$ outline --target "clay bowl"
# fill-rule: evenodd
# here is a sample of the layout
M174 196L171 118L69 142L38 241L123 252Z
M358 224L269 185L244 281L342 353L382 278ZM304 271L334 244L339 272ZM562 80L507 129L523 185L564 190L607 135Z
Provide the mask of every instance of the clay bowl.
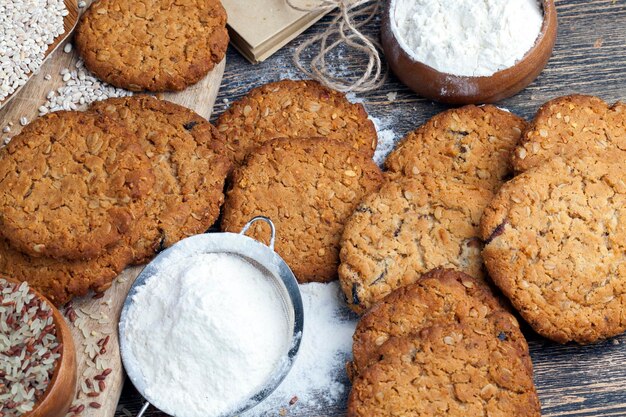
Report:
M392 4L395 0L387 0L383 14L381 32L382 44L390 67L400 80L419 95L437 101L455 105L485 103L493 103L514 95L523 89L536 79L545 67L552 53L556 41L557 29L557 14L554 0L542 0L544 14L542 30L533 47L528 51L524 57L513 66L486 77L478 77L458 76L440 72L429 66L412 58L399 43L392 28Z
M77 375L76 353L72 336L68 326L59 310L45 297L31 288L39 299L43 299L52 308L53 318L57 331L57 337L62 345L61 356L58 361L51 380L46 391L38 403L32 411L24 415L24 417L61 417L65 416L72 403L76 391ZM2 278L14 283L20 282L4 277Z

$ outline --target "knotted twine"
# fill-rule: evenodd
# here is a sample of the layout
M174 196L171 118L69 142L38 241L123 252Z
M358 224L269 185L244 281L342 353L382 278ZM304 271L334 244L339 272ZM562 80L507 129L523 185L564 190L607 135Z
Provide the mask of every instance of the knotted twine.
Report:
M339 12L323 33L316 35L305 41L295 49L293 58L295 66L308 77L315 79L328 87L344 92L367 92L380 88L387 78L386 64L380 59L380 43L364 34L362 28L374 19L380 8L381 0L318 0L316 6L304 6L295 4L293 0L286 0L287 4L292 8L299 11L310 12L319 11L330 8L338 8ZM367 66L355 75L347 78L337 75L333 70L333 66L329 61L334 50L345 46L349 50L358 52L367 58ZM319 43L319 51L311 58L304 58L304 52Z

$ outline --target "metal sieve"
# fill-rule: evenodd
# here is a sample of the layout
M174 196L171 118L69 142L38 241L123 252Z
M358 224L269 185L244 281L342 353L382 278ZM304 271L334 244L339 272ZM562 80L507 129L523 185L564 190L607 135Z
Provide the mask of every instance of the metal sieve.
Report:
M141 374L133 360L125 334L128 310L133 303L133 297L139 288L144 285L148 279L156 274L168 263L201 254L214 253L224 253L234 255L242 258L270 278L283 302L283 307L290 332L289 349L285 363L276 370L263 388L231 415L235 416L244 413L260 403L277 388L287 375L298 353L303 330L303 305L296 278L286 263L274 250L276 233L274 224L268 217L258 216L250 220L239 233L207 233L186 238L164 251L145 267L132 286L125 300L119 323L120 354L127 374L140 394L147 400L137 417L142 417L151 403L158 407L158 399L147 398ZM271 237L269 247L244 234L256 221L262 221L270 225Z

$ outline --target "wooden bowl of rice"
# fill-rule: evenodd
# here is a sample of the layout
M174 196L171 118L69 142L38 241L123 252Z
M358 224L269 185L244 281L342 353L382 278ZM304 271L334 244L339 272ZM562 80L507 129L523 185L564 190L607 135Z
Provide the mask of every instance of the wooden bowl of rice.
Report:
M54 362L54 370L44 392L36 401L32 410L23 413L22 417L62 417L67 414L75 395L77 380L77 370L75 346L69 327L59 310L41 294L31 288L21 286L11 293L28 292L34 294L35 298L50 309L56 335L57 350L60 355ZM1 276L0 280L19 286L23 283ZM33 356L38 352L36 343L34 349ZM6 301L6 296L11 296L11 294L3 294ZM44 314L50 314L39 309ZM43 366L40 361L37 366ZM17 399L20 394L15 394ZM47 355L44 350L43 356ZM28 318L30 323L34 322Z

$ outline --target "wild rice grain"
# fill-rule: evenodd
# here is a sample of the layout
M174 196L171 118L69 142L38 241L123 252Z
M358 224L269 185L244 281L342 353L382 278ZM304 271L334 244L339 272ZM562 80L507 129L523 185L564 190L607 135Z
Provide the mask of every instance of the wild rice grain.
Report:
M25 282L20 284L13 284L0 278L0 415L4 417L15 417L20 416L32 410L37 402L45 393L60 355L61 346L58 341L51 308L48 304L38 299Z

